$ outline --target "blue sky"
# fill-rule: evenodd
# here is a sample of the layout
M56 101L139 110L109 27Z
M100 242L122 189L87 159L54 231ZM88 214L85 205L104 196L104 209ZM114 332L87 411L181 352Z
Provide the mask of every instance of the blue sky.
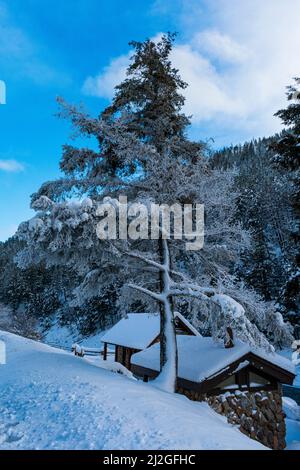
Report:
M96 114L108 103L113 93L113 86L123 79L130 52L128 43L131 39L142 40L148 37L157 37L164 31L178 31L178 42L171 58L190 86L186 94L186 112L193 115L192 137L198 139L214 138L216 147L239 142L258 136L269 135L280 129L280 124L272 114L285 103L284 88L294 76L299 76L298 57L300 42L298 21L300 10L300 0L242 0L128 0L67 0L60 2L53 0L0 0L0 79L5 81L7 89L7 103L0 106L0 240L4 240L14 232L21 221L31 216L29 197L43 182L59 176L58 165L62 145L68 141L70 134L69 126L54 116L56 109L55 97L60 94L72 103L84 102L89 111Z

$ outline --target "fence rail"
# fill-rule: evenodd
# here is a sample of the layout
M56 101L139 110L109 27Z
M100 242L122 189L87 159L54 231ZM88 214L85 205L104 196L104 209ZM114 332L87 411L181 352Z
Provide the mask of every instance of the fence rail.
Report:
M103 347L103 349L99 348L86 347L81 345L75 344L73 344L71 350L77 356L83 357L86 356L105 356L112 355L115 353L112 351L106 350L106 353Z
M47 342L46 344L50 346L55 348L64 350L65 351L74 353L75 355L80 357L89 356L95 357L98 356L104 356L104 348L98 348L90 347L82 345L76 343L74 344L70 347L64 346L56 342L52 342L48 341ZM112 355L114 355L114 352L108 349L107 348L106 354L107 356ZM40 339L39 342L43 342Z

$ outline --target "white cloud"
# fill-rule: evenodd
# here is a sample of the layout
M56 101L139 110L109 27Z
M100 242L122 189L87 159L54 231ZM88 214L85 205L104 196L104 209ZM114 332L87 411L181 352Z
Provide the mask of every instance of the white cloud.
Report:
M16 173L24 171L25 168L24 165L19 162L15 160L0 160L0 171L2 171L12 173Z
M83 87L83 92L88 95L94 96L98 96L106 98L111 98L113 95L115 86L125 79L126 75L126 70L129 63L129 59L131 54L130 53L112 60L109 65L102 70L97 76L93 77L88 77L85 81Z
M300 31L299 27L300 9L300 0L224 0L193 0L189 3L193 8L187 8L186 2L178 14L181 18L181 24L191 26L185 29L185 40L183 44L177 44L173 51L172 60L174 64L180 71L182 77L189 85L186 91L186 112L193 115L193 124L199 127L203 122L210 125L210 129L214 127L224 133L238 130L246 138L271 134L279 130L282 124L272 115L286 103L285 88L291 82L293 77L300 75L299 51L300 47ZM110 98L113 93L113 86L123 79L129 56L122 56L115 59L94 78L90 77L85 84L84 90L90 94ZM205 16L208 20L201 30L198 25L203 24L204 4L206 4ZM168 9L176 9L176 3L171 2ZM207 24L213 25L207 29Z
M193 115L193 122L196 123L203 121L208 121L214 118L217 113L226 113L233 116L238 110L239 103L223 90L222 85L222 81L211 62L197 51L189 45L175 46L172 55L172 62L180 71L182 77L189 85L185 92L186 99L185 112Z
M240 63L246 61L250 55L250 51L244 46L235 41L235 40L226 34L221 34L218 30L212 29L208 29L195 34L193 40L193 45L197 50L201 50L206 53L212 58L215 58L221 61L231 63Z

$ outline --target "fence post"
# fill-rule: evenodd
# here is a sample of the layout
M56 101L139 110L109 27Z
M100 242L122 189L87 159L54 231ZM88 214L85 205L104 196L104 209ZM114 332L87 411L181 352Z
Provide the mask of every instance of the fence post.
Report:
M104 343L103 359L105 362L107 359L107 343Z

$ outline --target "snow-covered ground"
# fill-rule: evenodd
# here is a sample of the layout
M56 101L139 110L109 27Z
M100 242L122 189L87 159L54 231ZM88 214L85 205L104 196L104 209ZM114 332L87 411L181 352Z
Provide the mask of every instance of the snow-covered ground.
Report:
M285 396L283 400L284 410L286 414L286 418L287 436L286 434L287 448L289 450L300 450L300 407L295 401ZM300 388L300 365L296 365L296 372L297 374L295 379L293 385ZM278 352L278 353L287 358L291 359L292 351L291 349L286 349Z
M284 396L283 401L284 410L286 415L287 437L286 435L287 445L287 449L292 450L300 450L300 406L292 399Z
M297 421L292 419L286 418L286 425L287 429L286 438L287 445L286 450L299 450L300 452L300 421Z
M129 377L108 371L96 366L84 359L76 357L67 352L5 332L0 332L0 340L5 341L7 349L7 365L0 365L0 449L251 449L265 449L261 444L248 438L226 422L226 420L209 408L207 404L191 402L184 396L169 394Z
M51 327L44 332L40 332L43 342L50 345L64 349L70 350L74 342L79 344L83 342L86 347L93 347L98 348L102 347L101 341L101 337L105 334L105 330L97 333L97 334L89 336L88 338L84 338L79 332L76 327L72 327L62 326L58 324L60 323L54 321Z

